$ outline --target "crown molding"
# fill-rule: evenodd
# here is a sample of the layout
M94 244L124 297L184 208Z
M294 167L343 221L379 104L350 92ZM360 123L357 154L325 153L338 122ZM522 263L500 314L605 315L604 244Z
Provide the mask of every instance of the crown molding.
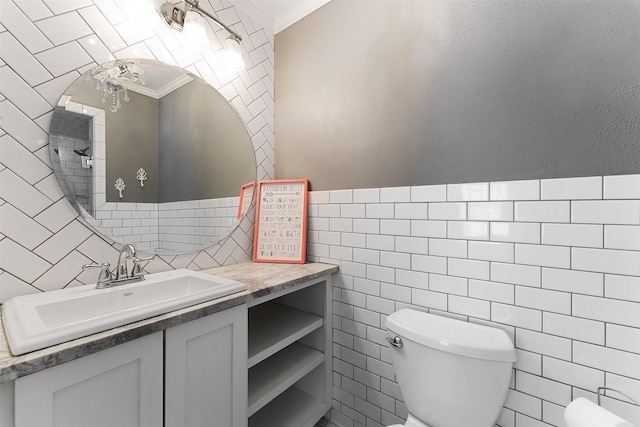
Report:
M128 83L124 83L124 85L128 90L156 99L160 99L166 95L178 89L184 85L192 81L192 78L185 74L173 80L164 86L156 90L149 88L145 86L132 84Z
M296 7L274 21L274 33L277 34L318 9L331 1L329 0L308 0L303 2L301 1L299 6Z
M260 24L269 31L273 31L274 27L274 21L264 12L256 6L249 0L230 0L230 3L241 11Z

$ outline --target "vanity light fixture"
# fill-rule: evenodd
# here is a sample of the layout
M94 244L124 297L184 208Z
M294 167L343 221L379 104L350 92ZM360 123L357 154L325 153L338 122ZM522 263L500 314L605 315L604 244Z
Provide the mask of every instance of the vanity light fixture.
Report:
M189 46L197 50L203 50L209 48L209 40L207 36L204 20L203 16L196 10L191 9L186 11L183 30L184 38Z
M225 68L237 71L244 69L245 65L242 55L240 45L242 38L239 34L210 13L199 7L199 0L183 0L184 5L182 9L180 4L164 3L161 7L160 13L167 24L172 28L184 33L188 40L189 44L197 48L204 48L208 47L209 43L206 33L203 16L208 17L228 32L230 35L226 40L226 46L224 52Z

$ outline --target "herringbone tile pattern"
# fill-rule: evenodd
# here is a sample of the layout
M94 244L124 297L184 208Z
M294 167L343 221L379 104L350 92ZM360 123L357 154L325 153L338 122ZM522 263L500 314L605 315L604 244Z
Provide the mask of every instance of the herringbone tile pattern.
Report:
M182 67L206 80L229 100L243 119L251 136L257 160L257 179L268 179L274 176L274 40L272 29L267 29L229 3L215 0L200 2L201 7L216 15L242 35L246 70L234 74L221 68L220 56L226 32L212 26L208 30L212 45L209 51L198 53L182 43L178 33L170 29L154 14L147 25L131 17L128 7L143 2L120 0L3 0L0 4L0 198L0 303L13 296L95 282L95 272L82 273L81 266L89 262L115 262L118 251L117 244L97 234L79 217L60 191L49 161L48 131L53 109L65 88L84 72L101 63L117 58L137 57L153 59ZM251 212L230 237L220 244L199 252L173 257L160 257L146 265L148 273L178 268L202 269L250 259L253 223Z

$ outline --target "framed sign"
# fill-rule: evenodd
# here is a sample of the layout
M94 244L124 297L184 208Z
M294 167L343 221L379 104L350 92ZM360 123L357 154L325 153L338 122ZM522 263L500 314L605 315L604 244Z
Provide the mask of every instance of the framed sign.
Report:
M253 262L271 262L304 263L306 259L306 238L308 191L308 179L294 179L292 180L284 180L262 181L257 184L256 217L254 231Z
M255 185L255 181L243 184L241 188L237 216L238 219L242 219L245 215L250 206L254 193Z

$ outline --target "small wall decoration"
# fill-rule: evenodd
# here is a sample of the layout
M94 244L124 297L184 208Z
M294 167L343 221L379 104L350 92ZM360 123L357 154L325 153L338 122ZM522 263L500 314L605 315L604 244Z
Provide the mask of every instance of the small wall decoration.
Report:
M240 219L244 217L251 203L254 193L255 185L255 181L253 181L242 185L240 193L239 205L238 207L237 218Z
M136 178L140 183L140 187L144 187L144 181L148 180L147 179L147 172L142 168L141 168L137 171Z
M122 199L123 197L123 192L126 186L124 181L120 176L115 182L115 188L119 193L119 198Z
M262 181L257 184L257 194L256 217L254 232L253 261L260 262L271 262L304 263L306 259L306 238L308 191L308 179L294 179L292 180L284 180Z

